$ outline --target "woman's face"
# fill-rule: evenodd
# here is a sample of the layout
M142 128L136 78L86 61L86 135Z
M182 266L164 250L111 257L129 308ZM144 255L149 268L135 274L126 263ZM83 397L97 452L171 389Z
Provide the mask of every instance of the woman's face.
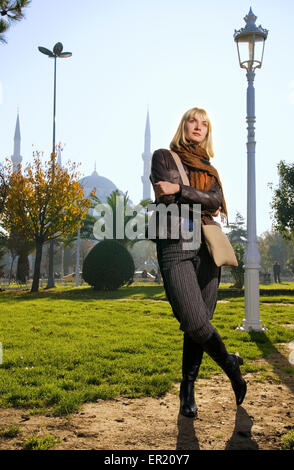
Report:
M203 142L206 137L208 133L208 123L205 119L198 115L195 115L195 116L188 119L185 124L185 135L187 139L193 142L199 143Z

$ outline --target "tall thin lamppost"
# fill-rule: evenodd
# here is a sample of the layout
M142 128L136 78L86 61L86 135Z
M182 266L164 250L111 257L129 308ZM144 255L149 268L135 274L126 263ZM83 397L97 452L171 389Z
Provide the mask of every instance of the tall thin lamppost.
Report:
M257 27L255 22L257 18L250 7L249 13L244 18L246 25L242 28L234 33L234 39L237 45L240 67L247 70L246 76L248 81L247 96L247 121L248 125L247 148L247 230L248 234L247 247L243 258L245 273L245 318L241 329L247 331L252 330L259 331L263 329L261 325L259 306L259 279L260 259L256 227L256 190L255 167L255 149L256 145L255 138L255 92L254 87L255 69L261 68L262 64L264 49L264 45L268 34L268 30L264 29L261 25Z
M55 153L56 147L55 133L56 129L56 66L57 58L67 58L72 56L72 52L63 52L63 46L61 42L57 42L52 51L44 47L38 47L39 51L49 57L54 59L54 89L53 112L53 139L52 152ZM50 288L55 287L54 282L54 240L52 239L50 240L49 255L49 269L48 280L46 288Z

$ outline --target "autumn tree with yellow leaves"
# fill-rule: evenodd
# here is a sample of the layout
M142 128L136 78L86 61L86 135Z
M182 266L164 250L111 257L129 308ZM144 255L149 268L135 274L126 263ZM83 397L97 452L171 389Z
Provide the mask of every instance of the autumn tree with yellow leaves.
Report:
M77 164L69 163L62 167L57 163L56 154L52 153L49 160L43 163L40 152L35 152L33 163L28 165L22 175L20 168L15 172L8 168L10 172L10 183L9 192L1 222L9 233L12 226L28 241L34 241L36 250L33 280L31 292L37 292L39 287L40 271L43 245L51 239L68 236L78 230L79 223L83 224L83 220L87 213L91 203L90 198L84 198L84 189L78 180Z

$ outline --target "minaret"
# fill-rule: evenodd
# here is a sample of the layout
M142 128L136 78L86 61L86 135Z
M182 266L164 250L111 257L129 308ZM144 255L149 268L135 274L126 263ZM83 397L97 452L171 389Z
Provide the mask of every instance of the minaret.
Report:
M59 143L58 147L57 156L57 161L58 165L62 166L61 150L61 146Z
M13 165L13 171L16 172L18 171L18 165L21 164L23 158L20 154L21 137L20 132L19 113L18 111L17 118L15 131L14 140L14 152L11 158Z
M149 178L150 174L152 153L151 152L151 137L150 128L149 111L148 109L147 114L145 132L145 136L144 151L142 157L144 164L143 176L141 178L143 185L143 199L151 198L151 183Z
M96 170L96 161L94 164L94 172L92 174L98 175L97 171Z

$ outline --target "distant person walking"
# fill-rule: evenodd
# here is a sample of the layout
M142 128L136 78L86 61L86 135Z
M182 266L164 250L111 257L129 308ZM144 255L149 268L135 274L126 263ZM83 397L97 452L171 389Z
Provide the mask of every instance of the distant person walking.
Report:
M276 261L274 265L273 266L274 282L277 283L281 283L280 278L280 264Z

